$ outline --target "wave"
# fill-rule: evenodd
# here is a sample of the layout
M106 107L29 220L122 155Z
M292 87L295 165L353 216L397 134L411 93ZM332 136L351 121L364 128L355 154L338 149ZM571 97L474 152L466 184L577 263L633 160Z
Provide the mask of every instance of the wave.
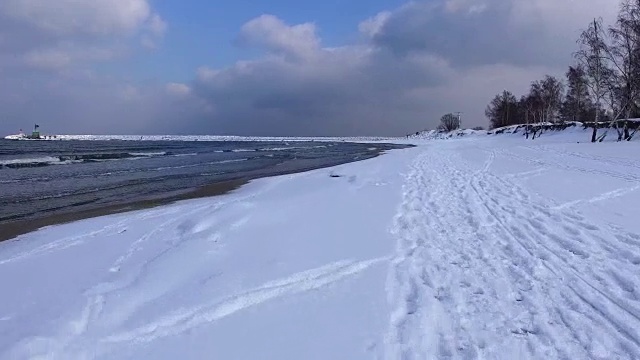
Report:
M324 145L319 145L317 146L296 146L280 147L276 147L264 148L258 150L260 151L283 151L301 149L314 149L325 148L328 146Z
M28 167L41 167L50 165L61 162L61 161L58 157L46 156L43 157L27 158L23 158L4 160L0 160L0 168L15 168L13 169Z
M231 149L215 150L214 153L218 153L235 152L233 153L242 152L256 152L279 151L284 151L300 149L313 149L326 148L334 145L317 145L315 146L296 146L274 147L268 147L252 149L241 148L237 149Z
M245 158L241 159L236 159L224 160L211 163L213 164L223 164L232 163L241 162L249 160L248 158Z
M0 168L10 168L15 169L41 167L53 165L65 165L77 163L83 163L98 162L118 160L136 160L169 155L173 155L166 152L118 152L116 153L101 153L79 154L75 154L52 156L47 156L27 158L21 158L0 160Z
M138 172L156 172L170 170L190 168L206 166L214 165L218 165L231 163L242 162L250 160L249 158L243 158L239 159L235 159L207 162L191 164L172 166L165 166L154 168L145 169L139 170L124 170L108 172L97 174L80 175L79 177L96 177L116 175L125 173Z
M79 154L63 155L56 157L61 161L82 161L86 162L97 161L111 160L132 159L138 159L170 155L172 154L165 152L119 152L117 153L101 153Z
M306 147L275 147L271 148L263 148L259 150L261 151L282 151L298 149L303 149Z
M127 154L138 157L145 157L162 156L167 155L167 152L132 152Z

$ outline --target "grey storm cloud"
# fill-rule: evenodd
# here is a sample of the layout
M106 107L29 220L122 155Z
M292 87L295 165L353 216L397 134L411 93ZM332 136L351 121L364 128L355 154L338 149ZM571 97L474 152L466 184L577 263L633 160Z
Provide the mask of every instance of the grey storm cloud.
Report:
M225 68L215 69L204 66L198 69L192 83L142 84L101 75L93 70L95 63L123 60L131 46L154 48L168 26L145 0L100 0L85 3L69 0L61 0L64 6L76 9L66 12L80 18L78 26L66 24L60 12L52 12L47 0L8 0L0 5L0 92L0 106L4 111L0 132L7 132L44 117L49 126L59 132L106 133L155 133L267 135L399 135L435 126L443 113L462 110L465 125L485 125L484 108L493 95L507 88L517 93L525 90L531 82L547 73L561 75L569 64L579 30L595 15L610 21L617 11L611 0L418 0L364 20L358 26L360 39L355 43L333 48L324 47L315 23L289 24L274 15L260 15L239 28L238 44L263 50L263 57L254 60L240 61Z
M449 72L447 64L435 56L411 56L400 59L387 51L366 46L355 46L332 49L318 48L300 50L295 46L301 42L289 33L288 44L278 44L276 53L284 56L270 56L257 61L239 63L232 67L200 76L194 85L194 93L212 104L216 115L213 120L203 119L202 127L214 126L218 133L236 133L240 132L264 135L288 134L297 135L386 134L413 111L419 108L403 97L405 93L429 85L434 86L446 83Z
M515 62L526 65L533 63L552 61L547 54L538 54L538 46L532 46L531 41L539 41L534 37L528 36L517 28L506 32L510 9L514 4L504 1L491 6L479 7L475 10L464 13L448 11L445 3L429 2L417 2L408 4L389 16L373 37L373 44L389 49L400 56L414 52L428 51L442 55L456 65L465 66L475 66L481 64L493 64L499 62ZM564 56L564 54L551 53L551 57Z
M540 65L555 66L569 62L580 31L594 15L611 18L617 9L617 2L610 0L574 1L568 0L488 0L480 1L451 0L447 1L421 1L411 2L389 15L373 37L373 42L379 46L388 48L400 55L417 51L426 51L436 53L448 59L454 66L473 66L503 63L530 66Z
M240 30L243 43L262 48L268 54L262 59L238 63L226 69L205 71L193 84L195 94L214 106L216 117L203 119L199 126L223 133L317 135L398 135L435 126L441 114L451 111L463 111L470 125L485 125L484 108L492 96L505 88L523 92L531 81L548 73L561 74L569 63L579 28L593 14L588 12L569 22L562 15L577 17L575 6L559 5L548 0L475 2L448 0L411 2L393 11L382 13L359 24L362 42L337 48L323 48L313 23L289 25L274 16L264 15L250 21ZM596 4L605 0L590 0Z

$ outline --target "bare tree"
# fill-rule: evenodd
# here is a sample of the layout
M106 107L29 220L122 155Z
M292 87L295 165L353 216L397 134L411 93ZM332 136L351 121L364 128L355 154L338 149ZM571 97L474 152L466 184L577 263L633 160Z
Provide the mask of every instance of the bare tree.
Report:
M546 116L546 111L545 93L543 81L538 80L531 83L529 94L527 96L529 104L530 105L533 118L533 123L541 123L547 121Z
M585 30L582 33L578 41L581 49L574 55L578 61L585 70L590 97L596 105L597 110L601 108L601 104L607 93L608 87L610 85L609 76L611 72L607 65L607 60L606 56L608 49L604 39L604 33L602 29L602 19L594 19L593 23ZM594 117L593 129L591 141L596 142L600 111L596 111Z
M562 97L564 89L564 86L561 81L554 77L548 75L540 82L541 92L542 107L543 118L545 122L555 122L558 117L558 113L562 103Z
M609 27L610 44L606 49L606 54L612 66L612 72L609 85L615 90L620 109L624 108L624 122L623 129L618 128L618 118L611 119L618 133L618 141L629 138L628 121L632 112L637 112L637 101L640 95L640 1L623 0L617 20L614 26Z
M581 65L576 66L570 66L566 73L567 85L567 92L561 107L561 117L562 121L579 121L583 122L587 119L592 118L593 112L597 110L591 101L590 101L585 72Z
M533 113L534 105L530 95L525 96L523 95L519 101L519 106L524 116L524 123L526 124L525 129L525 135L528 140L529 137L529 130L530 126L529 125L534 120Z
M620 95L624 92L624 88L611 82L607 90L607 96L606 98L610 113L609 115L610 121L603 134L597 138L597 142L602 142L606 137L610 128L614 127L618 134L618 141L621 141L624 133L620 128L619 130L618 121L622 114L626 112L630 104L628 101L623 101L624 96ZM631 138L634 135L630 135ZM598 111L603 111L599 109Z
M494 98L485 110L485 116L490 120L490 126L492 129L502 127L519 123L519 119L518 102L515 96L510 92L505 90L500 94L495 96Z
M446 114L441 117L441 122L438 128L442 131L452 131L457 129L461 126L460 125L459 117L451 113Z

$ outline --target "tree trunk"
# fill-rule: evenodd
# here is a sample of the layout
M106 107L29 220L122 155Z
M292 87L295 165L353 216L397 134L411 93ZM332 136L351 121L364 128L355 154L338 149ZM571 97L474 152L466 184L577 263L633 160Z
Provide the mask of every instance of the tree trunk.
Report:
M639 128L640 130L640 126L639 126L634 129L634 130L627 139L627 141L631 141L632 139L635 135L638 130Z
M597 135L597 131L599 116L599 110L597 110L595 116L591 141L593 143L597 142L596 141Z
M616 122L616 129L618 133L618 141L622 141L624 136L625 141L627 139L629 134L628 131L627 121L628 121L630 114L630 110L628 107L625 113L625 120L623 126L623 130L619 129L618 122ZM627 99L627 103L631 103L628 101Z
M628 116L626 121L625 119L624 128L624 138L625 140L629 140L630 135L629 133L628 120Z
M528 138L528 122L526 109L524 113L525 120L524 118L525 122L525 126L524 130L525 134L525 138L529 139Z
M623 133L624 132L621 132L619 127L619 123L620 122L616 121L613 123L615 124L615 128L617 132L618 136L617 141L622 141Z

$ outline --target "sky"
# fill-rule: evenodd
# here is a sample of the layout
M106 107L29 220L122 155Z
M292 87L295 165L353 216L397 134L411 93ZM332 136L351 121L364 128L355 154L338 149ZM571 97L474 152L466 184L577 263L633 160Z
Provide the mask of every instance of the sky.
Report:
M192 134L304 136L400 135L437 127L440 117L447 112L462 112L463 126L487 126L484 109L496 94L507 88L518 96L528 89L530 82L548 74L562 76L571 62L578 35L594 17L602 17L607 24L614 21L619 2L611 0L390 0L302 2L291 0L250 1L246 0L1 0L0 5L0 135L31 129L36 122L46 134Z

